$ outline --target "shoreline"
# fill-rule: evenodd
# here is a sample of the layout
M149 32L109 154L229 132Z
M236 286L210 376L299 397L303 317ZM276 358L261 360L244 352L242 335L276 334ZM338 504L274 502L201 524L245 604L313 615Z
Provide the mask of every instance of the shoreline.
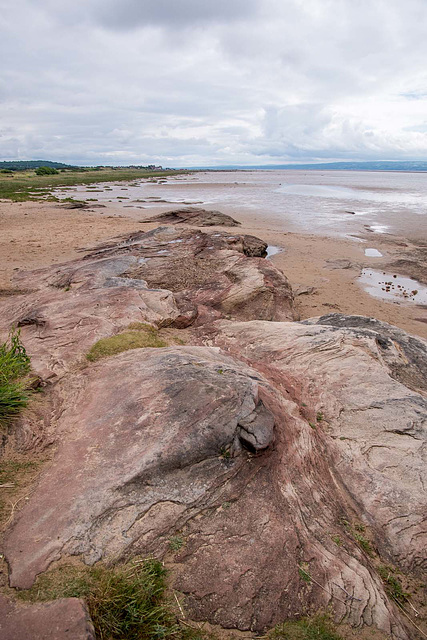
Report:
M404 238L387 234L365 234L353 239L334 236L323 236L280 229L274 222L260 218L256 213L219 207L224 213L228 213L242 223L239 227L210 227L201 229L208 232L220 229L257 236L282 250L268 259L287 276L295 293L295 306L301 320L334 312L350 315L365 315L393 324L415 335L427 338L427 308L423 305L387 302L368 294L357 281L363 267L386 270L391 263L410 257L422 252L424 247ZM16 270L32 270L80 257L83 249L112 238L138 230L147 230L157 227L159 223L141 223L158 213L182 207L168 203L142 210L110 204L98 208L66 209L54 202L27 202L17 203L0 201L0 226L2 230L0 244L0 290L13 289L13 276ZM365 257L364 249L376 245L383 255L382 259ZM420 273L426 266L419 262ZM216 206L203 205L209 210Z

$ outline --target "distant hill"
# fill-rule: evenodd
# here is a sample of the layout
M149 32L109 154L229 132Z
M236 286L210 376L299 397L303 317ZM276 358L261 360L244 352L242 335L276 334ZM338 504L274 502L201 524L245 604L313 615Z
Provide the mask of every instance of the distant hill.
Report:
M391 171L414 172L427 172L427 161L376 161L374 162L337 162L312 164L288 164L266 165L254 165L250 166L236 165L228 165L213 167L190 167L193 169L220 170L327 170L366 171Z
M36 160L34 161L0 161L0 169L7 169L15 171L21 171L31 169L35 169L42 166L46 166L51 167L57 169L69 169L74 167L63 163L43 160Z

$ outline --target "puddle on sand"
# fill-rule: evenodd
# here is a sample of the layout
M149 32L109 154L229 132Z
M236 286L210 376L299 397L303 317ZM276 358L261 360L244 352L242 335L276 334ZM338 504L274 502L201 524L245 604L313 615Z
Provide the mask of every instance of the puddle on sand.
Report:
M281 247L276 246L272 245L268 245L267 249L266 258L268 259L282 251Z
M383 254L378 251L377 249L373 248L368 248L366 249L365 250L365 256L370 257L383 257Z
M412 303L420 305L427 304L427 287L423 285L414 279L371 269L364 269L361 274L358 280L369 294L375 297L390 301L397 302Z

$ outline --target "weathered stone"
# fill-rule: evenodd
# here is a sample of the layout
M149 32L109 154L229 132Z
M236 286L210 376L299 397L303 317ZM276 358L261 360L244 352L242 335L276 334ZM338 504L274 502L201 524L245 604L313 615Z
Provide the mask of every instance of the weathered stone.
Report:
M388 367L379 355L376 335L360 335L352 329L310 324L255 322L233 323L220 321L208 339L251 364L251 368L211 347L177 347L161 350L136 350L99 363L58 385L58 392L68 398L58 420L59 440L54 460L42 475L29 503L22 509L4 542L13 586L26 587L53 561L67 554L80 554L88 564L99 559L167 553L169 538L179 531L187 543L175 557L175 587L187 595L187 609L193 617L244 630L262 630L292 615L332 604L338 618L345 616L352 625L373 624L397 639L409 638L368 557L358 546L351 523L364 523L367 536L386 562L397 563L403 570L421 571L424 548L421 525L424 502L421 480L421 416L426 414L425 399L390 377ZM396 424L402 416L409 423L417 439L396 434ZM309 584L301 577L301 565L313 580ZM61 487L61 501L57 500L57 487Z
M243 446L252 436L254 449L265 449L272 441L274 420L266 407L259 402L257 376L253 371L213 349L200 347L179 347L164 349L141 349L126 353L93 366L66 382L58 392L69 397L62 407L57 429L61 435L54 460L42 477L37 491L29 505L25 507L4 544L11 568L12 586L26 587L56 558L65 553L82 553L89 563L106 556L121 554L144 534L149 541L174 530L178 517L186 518L230 475L231 467L220 455L241 438ZM163 523L165 507L169 518ZM62 489L58 502L58 487Z
M95 640L95 632L85 604L82 600L75 598L65 598L46 603L26 605L9 600L0 594L0 636L2 640Z
M425 514L427 411L425 367L427 360L427 343L387 324L369 318L332 314L300 323L287 324L258 322L248 323L220 323L215 343L244 358L273 385L282 384L300 408L304 402L303 414L315 427L322 447L327 453L335 483L345 488L350 502L359 505L361 520L372 529L376 545L383 557L406 571L421 575L427 564L425 552L427 541L423 526Z
M12 323L22 326L22 336L37 372L56 383L49 386L46 420L28 421L35 438L56 445L29 498L7 531L4 549L10 567L10 585L25 588L55 560L77 554L90 564L102 559L122 559L138 554L168 557L170 537L178 532L186 543L174 558L174 585L187 596L187 609L194 618L244 630L261 631L284 619L328 606L354 626L375 625L395 640L411 639L393 602L389 600L369 555L356 542L360 526L381 560L421 577L426 565L423 521L425 514L426 342L373 319L332 314L300 323L248 321L253 318L273 320L292 319L292 293L285 277L266 260L246 255L263 252L263 242L246 236L162 227L147 233L137 233L96 249L83 259L17 277L17 285L32 292L2 298L0 322L4 334ZM74 365L95 341L143 320L154 325L199 326L191 332L202 346L133 350L80 369ZM246 322L226 322L224 315Z
M1 299L0 333L6 335L12 325L22 326L22 334L36 372L46 380L53 375L61 375L82 357L96 341L126 329L130 323L145 322L159 327L170 326L184 328L196 320L199 324L226 316L239 319L289 320L293 318L293 299L291 287L285 276L270 263L260 258L248 258L245 254L262 254L266 243L251 236L217 233L209 235L200 231L161 227L148 233L138 232L120 240L97 248L82 259L31 272L21 272L15 276L20 288L29 289L27 294Z
M159 214L145 221L146 222L155 222L157 221L168 224L184 224L202 227L209 226L226 226L230 227L239 226L241 223L232 218L232 217L215 210L207 210L200 208L193 208L187 207Z

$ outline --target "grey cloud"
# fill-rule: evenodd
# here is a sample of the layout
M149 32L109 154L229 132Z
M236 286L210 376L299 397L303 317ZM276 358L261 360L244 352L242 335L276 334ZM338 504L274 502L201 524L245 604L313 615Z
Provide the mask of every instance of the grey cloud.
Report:
M252 15L256 9L257 4L256 0L215 0L215 2L205 2L198 0L148 0L121 0L120 4L114 0L103 0L97 6L97 14L102 23L112 28L135 28L140 26L153 25L176 27L217 22L235 21Z
M179 28L218 23L233 22L249 18L255 14L260 3L258 0L215 0L215 2L196 0L77 0L72 3L58 2L54 0L31 0L29 1L63 24L93 23L114 30L127 30L150 26L157 26L169 28Z
M239 162L272 162L321 158L422 157L427 154L427 133L425 126L427 75L424 62L427 57L427 7L424 0L287 0L151 1L135 0L18 0L3 5L0 17L0 59L5 62L0 69L0 156L29 158L42 155L68 161L126 163L152 159L163 164L176 165Z

